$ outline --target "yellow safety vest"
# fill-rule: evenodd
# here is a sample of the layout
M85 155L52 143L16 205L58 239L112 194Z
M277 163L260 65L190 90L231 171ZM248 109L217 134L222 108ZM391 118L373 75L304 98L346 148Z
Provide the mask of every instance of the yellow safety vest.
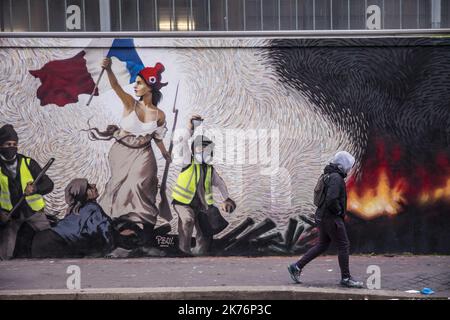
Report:
M200 178L200 164L192 162L190 166L185 170L180 173L178 177L177 182L172 191L172 198L184 204L190 204L194 197L195 196L196 188ZM207 204L210 205L214 204L213 198L212 187L212 166L208 165L207 170L205 181L205 199Z
M0 206L2 209L10 211L13 207L9 190L8 177L0 170ZM22 191L24 192L28 182L32 182L34 181L33 177L30 172L28 166L31 160L30 158L22 158L20 161L19 168ZM29 206L33 211L38 211L42 210L45 206L45 202L42 195L36 194L24 197Z

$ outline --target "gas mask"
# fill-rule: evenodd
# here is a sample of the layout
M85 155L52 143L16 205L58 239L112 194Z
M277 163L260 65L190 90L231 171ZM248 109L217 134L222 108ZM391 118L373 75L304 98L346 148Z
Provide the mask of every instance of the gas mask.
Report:
M212 163L213 155L211 148L207 148L200 152L196 152L194 155L195 161L200 164L210 164Z
M16 161L16 157L18 150L18 148L16 147L4 147L0 148L0 154L2 158L5 162L13 162L15 159Z
M209 139L205 136L199 135L194 140L191 146L191 149L193 157L196 163L201 164L212 164L213 156L214 143Z

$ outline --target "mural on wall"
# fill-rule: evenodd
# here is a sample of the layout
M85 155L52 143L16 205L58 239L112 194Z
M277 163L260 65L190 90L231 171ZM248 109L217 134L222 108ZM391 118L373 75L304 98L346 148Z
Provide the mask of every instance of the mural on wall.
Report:
M353 252L381 252L449 253L450 199L450 115L448 87L450 83L449 41L444 38L324 39L48 39L1 39L2 74L0 78L0 126L11 123L17 133L20 153L44 166L50 158L56 159L46 172L55 187L44 195L45 203L44 213L34 214L49 217L52 229L38 232L30 248L39 257L69 255L124 257L203 254L224 255L301 254L315 242L317 232L314 222L313 188L324 167L336 151L347 150L357 158L356 168L347 182L349 200L347 222ZM17 241L25 243L34 231L21 225ZM17 244L15 256L31 254ZM74 230L72 225L84 225L85 230Z

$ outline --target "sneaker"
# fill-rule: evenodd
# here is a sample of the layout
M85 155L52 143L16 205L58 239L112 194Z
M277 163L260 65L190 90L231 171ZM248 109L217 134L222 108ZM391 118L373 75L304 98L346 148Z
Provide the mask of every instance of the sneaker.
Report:
M295 283L300 283L300 280L301 270L295 263L288 266L288 271L292 279Z
M363 284L361 281L357 281L351 277L347 278L343 278L340 283L341 285L342 286L352 288L363 288Z

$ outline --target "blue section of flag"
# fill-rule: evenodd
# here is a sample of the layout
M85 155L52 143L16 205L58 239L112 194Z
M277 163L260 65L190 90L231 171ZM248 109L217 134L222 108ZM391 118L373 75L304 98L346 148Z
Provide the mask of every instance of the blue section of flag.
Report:
M136 77L138 74L144 67L143 63L140 58L135 48L133 39L114 39L111 47L106 57L116 57L121 61L126 62L126 67L130 75L130 79L129 83L135 82Z

